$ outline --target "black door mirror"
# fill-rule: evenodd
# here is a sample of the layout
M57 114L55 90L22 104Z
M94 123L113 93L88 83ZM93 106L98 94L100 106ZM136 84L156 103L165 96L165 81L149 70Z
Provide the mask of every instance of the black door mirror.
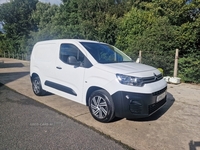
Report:
M79 60L78 62L75 56L69 56L67 60L68 64L77 66L81 65L80 64Z

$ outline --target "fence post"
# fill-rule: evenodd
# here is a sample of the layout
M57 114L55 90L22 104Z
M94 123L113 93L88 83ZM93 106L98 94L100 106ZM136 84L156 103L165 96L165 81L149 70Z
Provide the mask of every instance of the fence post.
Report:
M140 49L139 54L139 63L142 63L142 51Z
M180 50L176 49L175 57L174 66L174 77L177 77L178 67L178 57L179 51Z
M136 61L136 63L141 63L142 55L142 51L140 49L139 54L139 55Z

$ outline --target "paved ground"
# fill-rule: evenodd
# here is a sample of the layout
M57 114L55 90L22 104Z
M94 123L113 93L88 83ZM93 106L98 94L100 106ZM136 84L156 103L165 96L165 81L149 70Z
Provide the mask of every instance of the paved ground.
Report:
M110 150L125 150L125 147L111 139L90 129L59 113L40 103L20 94L13 91L0 83L0 149L3 150L53 150L59 149L60 150Z
M34 99L52 108L57 110L62 113L95 129L137 150L153 150L157 149L162 150L168 149L173 150L200 150L200 86L196 85L186 84L173 85L169 83L168 88L167 102L165 106L155 114L149 118L145 119L137 120L129 120L123 119L117 120L111 123L104 124L96 121L92 118L89 112L87 107L82 105L60 97L55 95L49 95L41 97L38 97L33 94L29 77L29 62L0 58L0 82L22 94Z

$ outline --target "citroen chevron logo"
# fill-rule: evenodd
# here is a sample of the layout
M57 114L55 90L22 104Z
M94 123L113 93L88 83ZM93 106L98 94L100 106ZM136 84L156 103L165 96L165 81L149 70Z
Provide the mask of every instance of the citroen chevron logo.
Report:
M158 79L156 74L154 72L154 80L156 81Z

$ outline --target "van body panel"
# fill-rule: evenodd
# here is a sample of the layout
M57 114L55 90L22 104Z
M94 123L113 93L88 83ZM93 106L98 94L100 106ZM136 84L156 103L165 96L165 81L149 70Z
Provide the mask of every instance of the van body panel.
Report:
M82 95L84 79L85 72L85 68L81 67L77 67L67 64L66 64L59 60L57 60L56 65L57 66L58 66L62 69L57 69L56 73L55 80L58 84L65 86L72 89L76 94L76 98L75 96L74 99L76 102L83 103Z
M31 59L30 72L38 74L40 77L40 78L42 85L44 88L45 90L45 86L44 84L45 80L52 80L54 78L55 74L54 68L56 57L55 58L56 52L56 43L50 42L52 43L40 43L40 42L36 44L33 49L35 49L34 50L31 55Z
M96 67L98 68L109 72L109 71L117 73L126 74L136 73L140 72L155 71L157 72L157 69L153 68L153 67L142 64L140 64L133 62L124 62L122 63L103 64L97 64ZM146 76L148 76L147 74Z

